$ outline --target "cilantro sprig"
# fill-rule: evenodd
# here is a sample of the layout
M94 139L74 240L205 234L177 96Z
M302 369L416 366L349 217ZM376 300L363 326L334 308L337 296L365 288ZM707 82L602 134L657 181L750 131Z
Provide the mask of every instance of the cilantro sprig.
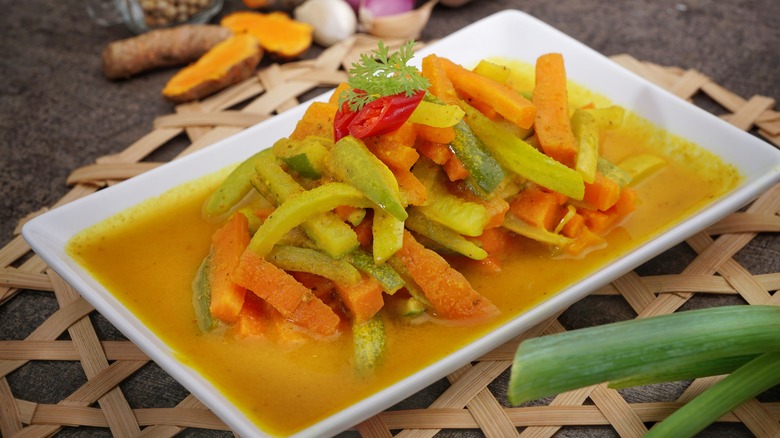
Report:
M391 54L388 47L380 39L377 49L372 51L371 55L364 53L360 55L359 62L353 63L351 68L348 72L350 76L348 83L350 89L342 93L339 97L339 107L346 101L352 111L357 112L370 102L381 97L394 95L402 93L409 97L421 90L427 89L430 85L428 80L422 75L416 67L407 65L414 55L413 49L415 42L411 40L402 45L399 50Z

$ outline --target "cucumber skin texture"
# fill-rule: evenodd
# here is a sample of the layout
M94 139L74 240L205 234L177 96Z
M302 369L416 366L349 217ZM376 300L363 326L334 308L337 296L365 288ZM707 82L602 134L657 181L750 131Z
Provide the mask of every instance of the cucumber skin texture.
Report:
M479 188L486 193L492 193L504 179L506 175L502 167L496 159L482 142L475 134L465 121L461 120L454 126L456 137L450 145L450 148L457 158L461 161L471 177Z
M380 365L383 360L386 353L387 345L386 333L382 319L380 315L375 315L373 318L361 324L353 324L353 331L354 358L356 371L360 373L368 372Z
M211 258L211 254L209 254L203 260L192 283L193 296L192 301L197 323L201 331L205 333L209 332L217 326L216 321L212 316L210 312L210 302L211 298L210 285L208 275Z
M360 190L365 196L381 208L401 221L406 220L407 214L401 200L397 180L390 169L370 152L363 142L351 136L346 136L335 143L326 162L330 174Z

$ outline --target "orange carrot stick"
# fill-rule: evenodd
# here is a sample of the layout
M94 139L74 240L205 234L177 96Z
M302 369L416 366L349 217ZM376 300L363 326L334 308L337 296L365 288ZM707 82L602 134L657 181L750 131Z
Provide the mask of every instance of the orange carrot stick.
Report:
M533 187L530 187L518 193L510 203L509 210L519 218L532 225L541 228L551 231L560 220L562 212L561 207L555 194L543 191Z
M533 93L533 102L537 110L535 122L535 131L544 152L558 161L571 167L573 166L577 150L576 140L572 131L569 113L566 74L562 55L557 53L551 53L540 56L536 63L536 81Z
M595 247L604 244L605 240L602 236L590 230L586 227L584 227L581 232L572 244L563 249L565 252L571 255L579 255L586 249Z
M269 304L253 294L247 294L244 304L231 330L235 337L239 339L253 338L256 337L267 336L272 328L272 324L270 312L272 309Z
M595 233L601 233L607 230L611 223L611 217L606 213L598 210L578 209L579 213L584 219L584 223L586 228Z
M485 297L478 293L461 273L451 267L445 259L433 251L426 248L415 240L409 232L404 231L403 246L396 255L430 302L436 314L444 319L469 319L480 320L492 317L499 313L499 309Z
M450 79L444 69L440 58L435 55L431 54L422 59L421 73L431 84L429 91L434 95L447 104L457 105L459 100L457 93Z
M617 201L607 212L615 216L619 219L621 219L636 209L637 192L633 189L625 186L621 191Z
M455 140L456 134L453 127L447 127L441 128L418 124L416 127L417 137L431 142L444 144L448 144Z
M350 88L347 82L341 82L335 89L329 99L328 102L337 105L339 101L340 95L345 91L349 90Z
M366 138L364 142L370 151L385 164L389 167L409 170L419 157L419 153L414 148L416 136L416 129L412 123L406 123L397 130L387 134L383 135Z
M301 119L297 124L296 127L289 137L291 139L298 140L302 140L311 135L332 139L334 138L334 131L333 126L334 120L338 107L336 104L324 102L313 102L307 109Z
M430 159L435 163L441 165L447 162L453 155L452 151L447 144L429 141L424 139L419 139L416 143L415 147L420 154Z
M212 235L212 253L209 274L209 283L211 292L210 313L215 317L227 323L234 323L244 303L246 290L234 282L232 273L238 265L241 254L249 243L250 237L247 217L237 212L220 228Z
M475 264L480 267L482 271L489 273L494 273L502 271L502 262L505 256L511 251L513 239L510 231L502 227L486 228L481 235L474 238L480 242L482 248L488 253L487 257L481 260L470 260L469 262Z
M336 283L336 290L339 297L351 314L356 324L361 324L372 318L384 306L382 287L378 280L374 277L366 274L361 274L361 281L356 284Z
M457 64L445 58L440 58L441 64L456 90L460 91L476 100L486 103L502 116L523 129L528 129L533 125L536 115L536 108L533 103L511 88L490 78L480 75Z
M621 188L618 183L598 172L593 183L584 183L585 188L583 200L598 210L605 211L615 205L620 197Z
M369 210L364 218L358 225L353 228L356 234L361 247L364 248L372 248L373 236L372 228L373 226L373 217L372 212L373 211Z
M561 234L567 237L576 239L582 231L585 226L585 219L581 214L577 213L565 224L561 230Z
M466 179L469 175L468 171L460 160L453 154L443 165L443 169L447 176L449 180L453 182Z
M248 250L243 252L238 266L234 273L235 281L269 303L285 317L316 334L328 336L335 333L340 320L333 310L312 294L310 290L297 281L289 274L252 252Z
M483 203L487 210L489 219L488 220L484 227L485 230L499 227L503 224L506 213L509 209L509 203L500 196L496 196Z
M391 170L396 178L402 196L406 203L410 205L422 205L427 201L428 197L427 190L420 180L408 169L396 169L391 167Z

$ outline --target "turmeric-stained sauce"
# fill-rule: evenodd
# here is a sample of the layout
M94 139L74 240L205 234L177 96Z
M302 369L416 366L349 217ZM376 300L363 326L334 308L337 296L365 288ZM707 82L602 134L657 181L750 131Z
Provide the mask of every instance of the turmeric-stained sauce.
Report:
M291 434L444 357L539 302L597 270L680 221L695 210L732 188L740 178L733 169L706 153L689 154L698 147L656 129L637 117L629 116L624 127L606 133L602 153L612 161L643 152L672 151L664 157L669 164L635 187L638 193L638 209L607 236L608 246L577 259L553 258L547 248L520 237L512 254L498 274L488 274L465 264L458 263L474 286L502 310L500 317L483 325L467 327L427 322L416 324L401 321L388 310L384 316L389 342L386 362L374 375L357 375L352 364L352 344L348 333L331 342L304 341L281 347L262 340L235 340L228 336L199 333L193 309L191 283L198 266L209 251L210 237L217 227L201 219L201 205L216 182L203 180L176 189L79 234L70 243L67 251L168 345L188 365L198 370L264 430L281 435ZM593 98L586 92L572 93L573 101Z

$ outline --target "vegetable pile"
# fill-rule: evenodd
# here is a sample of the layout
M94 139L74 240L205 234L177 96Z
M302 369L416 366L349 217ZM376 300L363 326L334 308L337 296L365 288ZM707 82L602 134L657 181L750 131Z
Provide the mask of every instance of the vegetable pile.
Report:
M449 263L455 257L490 271L497 271L515 239L530 239L550 248L551 255L584 256L589 250L605 245L605 234L635 209L636 193L626 183L652 168L647 157L623 168L599 156L600 132L621 124L624 112L619 107L575 109L570 119L563 57L559 54L542 55L536 62L536 84L529 99L506 83L511 73L507 67L482 60L472 71L434 54L423 58L421 71L411 65L413 40L392 53L382 42L372 54L364 54L350 71L351 79L336 90L328 102L312 102L292 133L238 165L205 202L203 216L222 225L212 238L212 248L193 281L194 305L202 331L222 330L237 338L260 337L281 343L300 336L326 340L350 332L355 343L355 366L362 371L380 365L386 341L382 318L413 318L425 315L428 320L475 325L493 318L501 311Z

